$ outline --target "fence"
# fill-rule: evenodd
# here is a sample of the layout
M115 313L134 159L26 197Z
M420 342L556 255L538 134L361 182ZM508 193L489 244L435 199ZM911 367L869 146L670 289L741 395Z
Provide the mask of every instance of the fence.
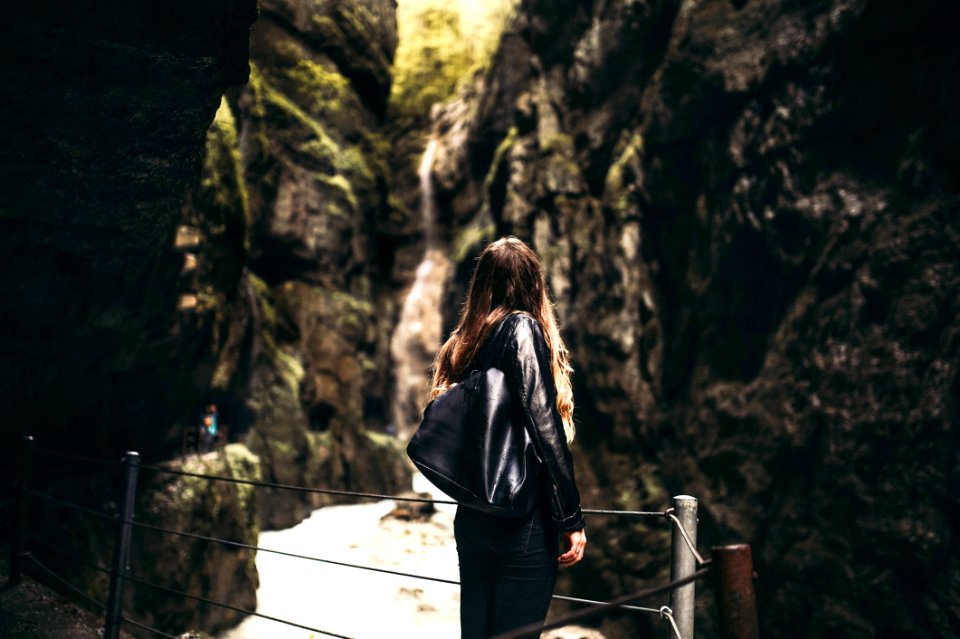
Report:
M338 633L275 617L146 581L132 574L129 563L132 533L136 527L169 535L238 548L416 579L459 585L456 581L295 554L244 543L150 525L135 521L134 507L138 478L141 470L272 489L324 494L355 498L442 504L455 504L450 501L288 485L188 472L141 464L138 452L127 452L121 462L123 481L118 514L112 515L59 499L29 488L34 455L38 454L90 464L118 467L116 462L37 448L32 437L24 437L22 447L18 494L10 560L10 583L19 583L26 560L41 572L105 614L105 639L117 639L122 625L132 626L161 637L178 638L127 616L123 612L124 589L127 584L151 589L332 637L351 638ZM670 582L603 602L554 594L554 599L585 605L583 609L557 618L547 624L515 629L494 639L514 639L538 635L540 631L558 627L616 610L624 610L656 615L667 623L667 635L672 639L694 639L695 582L713 570L721 632L725 639L758 639L758 631L750 547L746 545L713 547L711 560L705 559L697 550L697 499L681 494L673 499L673 507L662 511L636 511L583 509L584 516L606 516L660 518L672 527ZM113 527L114 539L111 567L92 564L94 570L109 576L109 591L106 603L99 602L40 561L28 548L28 541L38 542L78 562L90 564L90 560L74 555L52 543L29 535L28 523L29 501L31 497L45 500L106 522ZM637 602L670 592L670 603L654 607L638 606Z

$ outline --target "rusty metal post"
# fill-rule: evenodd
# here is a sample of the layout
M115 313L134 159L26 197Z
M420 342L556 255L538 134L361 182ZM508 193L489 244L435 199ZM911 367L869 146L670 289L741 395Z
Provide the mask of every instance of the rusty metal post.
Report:
M123 589L124 583L129 567L129 558L137 480L140 463L140 458L138 452L126 452L123 459L124 480L119 513L116 526L115 538L104 632L104 639L118 639L122 623Z
M672 590L670 605L681 639L694 639L694 621L695 583L691 583ZM671 581L692 575L696 570L696 557L691 551L679 529L674 525L672 535L671 568ZM687 535L692 545L696 548L697 536L697 499L687 495L680 495L673 498L673 511ZM674 637L672 629L669 637Z
M29 497L27 491L29 487L32 465L34 445L34 438L30 436L23 436L21 440L20 468L17 501L16 519L10 552L9 583L18 585L22 579L22 568L27 532L29 509Z
M757 611L753 583L753 572L751 547L746 544L712 547L712 557L717 574L715 583L717 588L716 597L719 613L721 635L722 639L759 639Z

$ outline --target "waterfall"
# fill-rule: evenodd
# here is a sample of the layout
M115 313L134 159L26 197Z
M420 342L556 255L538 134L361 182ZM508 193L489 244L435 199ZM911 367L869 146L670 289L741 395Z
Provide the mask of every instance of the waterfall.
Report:
M440 311L444 289L450 270L450 262L439 245L436 223L436 206L433 193L432 171L437 142L431 135L419 166L420 200L425 249L414 280L406 296L391 343L391 353L394 364L395 386L392 414L397 434L406 440L416 428L422 407L429 391L427 372L443 337L442 315Z

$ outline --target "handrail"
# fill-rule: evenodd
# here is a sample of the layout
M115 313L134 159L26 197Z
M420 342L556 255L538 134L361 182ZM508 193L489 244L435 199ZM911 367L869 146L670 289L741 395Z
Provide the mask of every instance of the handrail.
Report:
M133 491L136 485L136 470L140 468L155 472L264 488L370 499L454 505L456 501L301 486L193 472L140 464L137 453L128 452L124 459L126 502L122 515L111 515L34 490L27 486L28 476L20 481L20 495L31 495L76 511L111 522L120 530L142 529L180 537L332 565L454 585L460 585L457 581L303 555L135 521L133 517ZM614 608L656 614L668 622L676 639L690 639L680 635L689 633L692 638L692 626L684 611L678 610L674 620L674 612L668 605L655 608L632 605L638 600L688 585L705 574L712 562L703 558L695 547L696 523L688 524L677 517L673 507L662 511L583 509L583 515L662 518L674 527L674 553L686 546L701 568L692 574L681 573L669 583L622 596L606 602L554 594L553 599L590 606L585 609L564 615L539 629L549 629L599 614ZM341 639L351 639L346 636L249 610L140 579L131 575L126 561L122 560L109 570L40 538L31 538L76 561L85 563L111 576L111 598L121 600L113 594L114 584L131 583L160 590L197 601ZM42 563L27 550L21 549L19 556L30 560L42 570L97 607L108 610L108 625L118 626L126 623L165 637L173 636L135 620L125 617L115 601L107 606L94 600ZM117 462L35 448L30 437L27 447L41 453L79 462L114 466ZM497 639L511 639L533 631L532 627L505 634ZM129 548L129 532L117 537L124 537L123 546ZM22 509L19 528L26 529ZM692 525L689 531L684 526Z

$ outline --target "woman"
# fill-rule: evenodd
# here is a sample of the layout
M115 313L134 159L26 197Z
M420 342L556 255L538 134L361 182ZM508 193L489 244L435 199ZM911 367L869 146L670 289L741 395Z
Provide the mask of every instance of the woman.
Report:
M455 529L461 577L461 639L488 637L529 624L542 624L547 614L559 566L572 566L583 558L586 536L568 443L573 438L571 370L546 287L542 266L534 251L516 237L505 237L487 246L479 258L458 325L438 353L434 366L432 397L436 397L471 372L474 362L484 362L504 372L519 420L531 432L542 461L540 505L527 520L506 519L461 506L456 510ZM561 554L559 544L561 534L566 544Z

